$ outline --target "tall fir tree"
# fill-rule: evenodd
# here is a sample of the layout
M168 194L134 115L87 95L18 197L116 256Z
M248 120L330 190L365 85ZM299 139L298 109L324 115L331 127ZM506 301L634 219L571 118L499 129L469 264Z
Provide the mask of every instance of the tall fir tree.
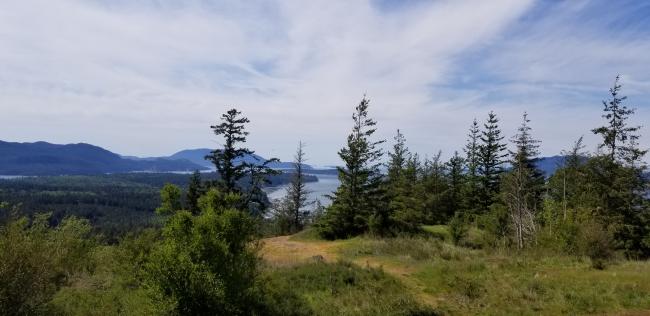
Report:
M307 189L305 178L304 166L306 161L303 142L299 142L294 158L293 165L293 171L290 182L286 189L286 194L282 199L275 201L273 206L274 210L274 219L278 229L278 234L293 234L303 229L309 219L312 218L309 211L305 210L306 206L313 203L308 202L308 195L312 192Z
M463 193L462 206L465 211L470 214L478 214L482 210L480 197L481 187L481 180L479 175L480 153L480 141L481 133L479 124L475 118L469 130L467 142L464 149L465 155L465 163L466 181L463 187Z
M408 159L409 151L406 145L406 140L403 134L402 134L398 128L396 135L394 139L395 143L393 146L393 151L388 153L389 159L387 166L387 181L390 183L394 183L399 182L403 175L404 170Z
M515 150L510 152L511 157L510 161L512 168L504 178L502 190L503 203L508 207L511 221L513 225L514 239L519 249L524 248L535 236L537 224L536 219L541 205L544 182L544 177L542 172L538 170L535 164L535 160L539 153L539 141L532 137L527 114L525 112L523 116L523 121L516 134L511 141L515 146Z
M449 184L447 198L448 202L449 214L454 214L459 213L464 215L464 211L462 203L463 199L463 191L466 186L466 181L467 177L464 173L465 160L461 157L457 150L447 163L446 165L448 182Z
M424 198L424 210L426 222L432 224L445 224L452 215L448 206L448 201L446 196L449 186L447 179L447 172L445 163L441 159L442 154L440 151L431 159L426 159L422 171L422 183Z
M640 136L637 134L641 127L639 126L629 126L628 121L630 116L635 113L635 109L629 108L622 102L628 98L625 96L620 96L620 91L622 86L619 82L621 76L617 76L614 83L614 87L610 88L611 99L603 102L604 107L603 111L605 112L602 117L606 119L608 124L594 129L591 132L603 136L603 141L598 147L606 149L607 156L612 160L616 160L630 164L640 159L647 151L638 148L638 140Z
M531 197L534 201L533 206L536 212L541 207L542 197L544 190L545 179L544 174L536 165L539 154L539 149L541 141L532 137L531 131L532 129L529 124L528 114L524 112L522 123L518 129L517 134L513 137L511 141L515 147L515 151L510 151L512 169L525 168L531 172L528 180Z
M262 190L263 185L269 183L268 176L279 173L268 166L272 163L280 160L276 158L260 161L246 162L245 158L255 152L243 146L249 133L245 130L246 124L250 122L248 118L242 116L240 111L233 108L221 116L221 124L211 126L215 135L224 137L223 148L214 150L205 158L214 164L219 174L219 179L207 185L216 187L226 193L236 193L242 196L240 209L248 209L251 214L260 216L270 204L266 195ZM248 176L248 182L245 188L241 186L239 181Z
M498 197L500 186L500 179L503 169L504 158L508 155L503 152L506 150L506 144L502 142L504 138L501 134L501 131L498 124L499 120L492 110L488 115L488 118L481 133L479 148L478 165L478 175L480 179L481 186L481 190L479 195L482 212L487 212L492 204Z
M309 212L303 211L308 204L308 194L311 192L306 188L304 167L306 161L306 157L304 149L304 144L301 140L299 143L294 156L293 166L294 168L292 178L290 184L287 189L287 197L290 202L291 223L293 231L299 231L303 229L308 213Z
M598 214L604 225L614 232L614 236L626 253L632 257L650 257L650 204L647 197L648 187L648 181L644 174L646 167L642 157L648 152L638 148L640 126L629 126L629 118L636 111L624 105L625 96L620 96L621 85L617 76L614 85L610 90L612 98L608 101L603 101L606 124L591 131L596 134L602 136L602 142L598 147L607 149L605 154L591 159L587 166L589 177L588 181L593 184L590 189L596 191L600 202L596 205Z
M386 163L387 173L385 188L386 196L391 214L398 212L405 207L405 187L406 183L405 173L406 165L408 161L409 152L406 146L406 140L403 134L398 130L394 138L395 142L392 152L388 152L389 160L387 164Z
M422 221L422 210L418 203L421 196L418 196L418 182L419 162L417 156L411 155L406 145L406 140L403 134L398 130L395 139L392 152L388 152L389 160L387 164L387 175L385 183L385 190L391 224L392 228L390 233L409 232L417 232Z
M383 153L379 146L384 141L372 141L371 137L376 132L376 122L368 116L369 101L365 96L356 107L353 116L353 128L351 133L348 137L346 146L339 151L339 156L344 163L344 167L338 167L338 176L340 184L332 199L332 204L322 219L318 226L321 235L326 238L344 238L360 234L369 230L371 221L377 233L389 228L389 214L386 207L381 206L383 202L381 190L382 176L380 169L380 159Z
M205 158L214 164L220 177L214 184L227 192L240 192L238 181L244 177L247 173L247 166L239 161L242 158L255 152L247 148L238 146L246 142L246 138L249 133L245 129L245 124L250 122L248 118L241 116L241 112L233 108L221 116L221 123L217 125L211 126L215 135L219 136L223 136L224 140L223 148L214 150Z

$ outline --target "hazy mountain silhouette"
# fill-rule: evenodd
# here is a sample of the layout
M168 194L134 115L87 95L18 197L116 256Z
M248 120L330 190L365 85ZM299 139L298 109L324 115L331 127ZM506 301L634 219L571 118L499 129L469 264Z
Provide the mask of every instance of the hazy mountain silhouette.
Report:
M176 160L160 158L138 160L134 159L128 159L100 147L84 143L61 145L44 142L26 143L20 143L0 141L0 175L24 175L28 176L39 175L84 175L141 171L162 172L202 170L207 169L202 165L196 164L190 161L181 159Z

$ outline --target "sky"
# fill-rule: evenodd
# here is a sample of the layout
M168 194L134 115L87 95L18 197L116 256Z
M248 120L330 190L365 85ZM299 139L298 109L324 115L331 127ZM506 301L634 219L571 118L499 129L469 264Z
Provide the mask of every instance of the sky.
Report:
M327 0L230 1L120 0L9 0L0 2L0 140L24 142L91 143L123 155L164 156L183 149L221 146L221 141L209 130L223 113L234 106L250 119L248 146L262 156L290 160L299 141L305 142L309 163L320 165L339 164L337 152L344 144L352 126L351 113L365 94L370 100L370 116L379 122L376 139L387 139L387 150L398 128L406 136L410 150L429 157L441 150L445 158L463 147L472 119L484 120L492 109L498 116L506 139L513 137L526 111L535 137L541 140L541 155L556 155L584 134L587 148L594 151L599 140L590 130L603 124L601 104L619 73L627 105L638 109L630 124L646 125L640 143L646 149L650 142L650 1L568 0L455 0L451 1Z

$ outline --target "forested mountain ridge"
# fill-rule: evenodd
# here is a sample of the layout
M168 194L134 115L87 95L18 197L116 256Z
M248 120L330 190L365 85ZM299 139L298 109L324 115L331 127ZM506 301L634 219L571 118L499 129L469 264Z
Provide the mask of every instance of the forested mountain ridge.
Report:
M196 149L189 149L180 151L168 157L161 157L159 158L174 159L185 159L199 165L207 167L211 167L213 166L211 162L204 158L212 153L212 149L204 148L198 148ZM235 160L236 164L246 163L255 164L260 164L267 160L266 159L256 154L249 154ZM269 163L268 167L275 169L289 169L293 168L293 162L285 162L279 161ZM313 167L304 163L302 168L308 169L312 169Z
M210 153L212 149L202 148L182 150L169 156L141 158L130 156L122 156L98 146L84 143L60 145L46 142L22 143L0 141L0 175L22 175L26 176L49 175L84 175L131 172L138 171L163 172L205 170L212 167L212 163L204 159ZM547 177L552 175L561 164L564 156L540 157L535 162L539 169L543 171ZM236 163L243 163L260 164L267 159L255 154L250 154L236 160ZM269 167L276 169L291 169L294 163L278 161L269 163ZM311 166L303 163L303 168L309 170L316 170Z
M153 171L160 172L206 170L206 167L193 163L187 160L177 159L176 160L159 158L148 160L136 160L123 158L119 155L100 147L84 143L60 145L45 142L23 143L0 141L0 175L23 175L27 176L50 175L82 175L129 172L138 171Z

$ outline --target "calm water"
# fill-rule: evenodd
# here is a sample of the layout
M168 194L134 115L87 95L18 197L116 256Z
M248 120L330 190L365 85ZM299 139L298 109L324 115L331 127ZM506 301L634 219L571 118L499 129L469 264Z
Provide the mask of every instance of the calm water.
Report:
M15 179L24 178L25 176L6 175L0 175L0 179Z
M317 199L325 206L327 206L332 202L323 195L330 194L336 190L339 184L339 181L336 175L314 175L318 178L317 182L306 183L307 190L311 191L308 197L309 201L313 201ZM268 196L271 200L283 198L286 194L286 189L288 185L280 185L282 186L271 187L267 189Z

